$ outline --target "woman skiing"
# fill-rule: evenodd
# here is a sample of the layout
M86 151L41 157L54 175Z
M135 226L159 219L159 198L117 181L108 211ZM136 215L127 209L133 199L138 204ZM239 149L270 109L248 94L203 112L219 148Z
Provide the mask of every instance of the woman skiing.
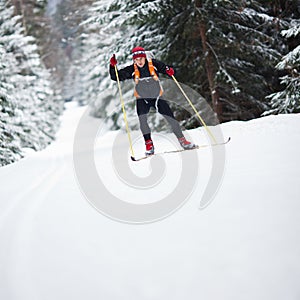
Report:
M150 155L154 154L154 146L151 137L151 131L147 120L147 116L151 107L154 107L159 113L163 115L170 125L180 144L183 149L192 149L196 147L193 143L187 141L183 134L179 124L175 118L174 115L167 102L161 98L163 91L159 81L158 74L160 73L165 74L171 77L174 75L174 69L155 59L147 59L145 49L141 47L134 47L132 51L133 64L119 70L118 71L119 80L122 81L129 79L134 79L135 83L135 89L134 94L137 100L136 103L137 114L139 119L140 127L145 141L146 149L145 155ZM117 81L115 70L115 66L117 65L117 60L115 54L111 58L109 71L112 80Z

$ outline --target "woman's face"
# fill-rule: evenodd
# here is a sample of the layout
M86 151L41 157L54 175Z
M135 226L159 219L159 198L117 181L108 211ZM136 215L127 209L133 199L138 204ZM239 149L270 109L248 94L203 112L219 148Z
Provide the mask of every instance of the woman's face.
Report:
M137 57L139 58L134 59L134 63L137 64L138 67L142 68L144 65L146 60L145 57Z

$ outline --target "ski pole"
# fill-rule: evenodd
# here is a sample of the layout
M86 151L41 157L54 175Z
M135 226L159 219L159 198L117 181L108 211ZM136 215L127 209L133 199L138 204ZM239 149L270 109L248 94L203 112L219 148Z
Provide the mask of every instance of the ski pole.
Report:
M215 144L217 144L217 142L214 136L204 121L201 117L200 115L193 104L184 91L177 80L176 79L174 75L172 75L173 80L174 80L178 87L181 91L184 96L194 111L202 124L205 128L208 133L211 137Z
M115 71L118 84L119 91L121 104L122 108L123 114L124 119L127 133L130 147L132 158L134 158L134 153L132 145L132 141L128 124L127 117L125 109L125 106L122 94L120 82L118 72L116 65L115 66Z

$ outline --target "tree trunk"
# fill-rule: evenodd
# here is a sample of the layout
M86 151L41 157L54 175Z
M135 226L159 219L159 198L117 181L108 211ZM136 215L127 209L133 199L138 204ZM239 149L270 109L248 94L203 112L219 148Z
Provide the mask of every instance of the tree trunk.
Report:
M205 58L205 66L207 74L209 85L211 96L213 109L216 114L220 122L222 118L222 108L221 104L219 100L219 93L214 81L215 73L213 67L213 60L212 53L208 46L206 32L206 25L204 20L200 18L199 24L199 28L202 45L203 51ZM202 1L200 0L195 0L195 5L196 9L201 9L202 7Z
M206 70L211 94L212 102L213 109L217 116L219 120L220 122L221 120L222 108L219 99L219 93L214 81L215 74L212 61L213 59L211 51L207 45L206 29L206 25L202 20L199 27L200 29L200 34L201 38L203 51L205 58L205 66Z

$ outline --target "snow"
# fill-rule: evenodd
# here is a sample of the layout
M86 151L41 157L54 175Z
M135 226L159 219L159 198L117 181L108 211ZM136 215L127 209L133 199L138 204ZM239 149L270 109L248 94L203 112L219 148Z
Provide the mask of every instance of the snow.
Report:
M202 299L209 300L284 299L295 300L300 298L300 220L299 216L300 172L299 168L300 124L300 114L270 116L246 122L236 121L222 124L221 128L225 138L231 135L232 141L226 145L226 167L215 197L205 209L198 208L211 172L212 150L208 148L181 154L198 160L198 174L189 196L180 208L158 221L136 225L118 221L101 213L84 196L76 172L73 150L75 137L82 139L82 153L86 155L90 134L87 130L84 135L77 135L78 125L83 120L93 127L99 126L99 121L90 117L82 118L87 108L74 106L70 103L63 116L61 128L54 143L43 151L28 154L26 158L0 169L0 240L0 299L10 300L55 299L90 299ZM174 190L179 183L182 170L181 155L169 154L159 158L159 167L166 167L151 187L133 187L125 183L115 171L112 147L117 137L124 136L124 144L118 145L121 158L129 156L126 132L98 132L94 145L94 155L97 171L101 179L117 197L133 204L155 202ZM131 168L141 183L153 177L155 157L138 163L128 161L124 168ZM155 133L154 138L157 149L176 147L171 135ZM187 132L194 142L207 144L206 135L201 128ZM134 138L136 156L142 155L143 147L141 139Z

